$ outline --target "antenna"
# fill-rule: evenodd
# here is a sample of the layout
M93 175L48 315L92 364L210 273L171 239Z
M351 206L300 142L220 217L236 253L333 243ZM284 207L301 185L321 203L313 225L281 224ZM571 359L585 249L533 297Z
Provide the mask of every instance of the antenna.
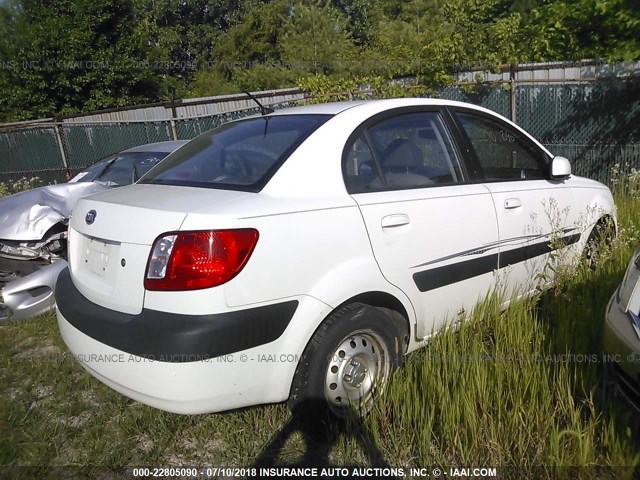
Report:
M266 107L262 105L254 95L247 91L243 90L242 92L246 94L252 100L258 105L260 109L263 116L274 112L274 109L270 107Z

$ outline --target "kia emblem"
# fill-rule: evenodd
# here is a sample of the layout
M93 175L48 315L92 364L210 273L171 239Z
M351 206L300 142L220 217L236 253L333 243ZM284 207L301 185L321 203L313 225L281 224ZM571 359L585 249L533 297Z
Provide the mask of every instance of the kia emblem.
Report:
M93 224L96 218L97 214L98 213L94 210L90 210L86 215L85 217L85 221L87 225L89 225Z

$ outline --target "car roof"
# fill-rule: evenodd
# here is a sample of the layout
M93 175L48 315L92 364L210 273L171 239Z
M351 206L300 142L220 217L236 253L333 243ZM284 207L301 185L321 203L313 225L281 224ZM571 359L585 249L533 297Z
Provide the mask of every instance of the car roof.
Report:
M179 140L175 141L169 141L152 143L138 146L128 149L122 151L121 153L144 152L166 152L171 153L179 147L183 145L189 141L187 140Z

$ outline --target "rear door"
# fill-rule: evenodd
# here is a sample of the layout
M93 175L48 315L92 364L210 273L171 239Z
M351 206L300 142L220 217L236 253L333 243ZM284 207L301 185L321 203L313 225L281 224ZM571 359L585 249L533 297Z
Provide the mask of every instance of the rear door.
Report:
M579 213L573 207L573 195L568 180L550 180L550 156L526 135L503 120L493 115L466 109L456 109L455 115L470 147L470 152L484 178L485 185L491 192L496 208L500 238L500 266L498 284L506 299L532 292L541 284L549 282L553 277L556 263L580 238L577 226Z
M371 241L375 257L385 278L408 295L416 311L418 338L425 337L442 326L445 321L453 322L465 318L477 301L494 287L494 272L498 263L497 247L498 235L496 215L490 192L483 184L467 184L467 174L454 143L444 115L438 110L405 109L375 117L357 129L348 141L343 158L343 170L348 189L359 206Z

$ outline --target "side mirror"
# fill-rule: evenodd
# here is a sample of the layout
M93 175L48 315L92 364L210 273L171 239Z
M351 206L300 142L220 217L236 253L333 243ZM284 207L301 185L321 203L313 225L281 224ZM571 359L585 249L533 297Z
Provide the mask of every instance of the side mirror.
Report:
M568 159L561 156L557 156L552 159L551 166L551 179L560 179L565 178L571 175L571 165Z

